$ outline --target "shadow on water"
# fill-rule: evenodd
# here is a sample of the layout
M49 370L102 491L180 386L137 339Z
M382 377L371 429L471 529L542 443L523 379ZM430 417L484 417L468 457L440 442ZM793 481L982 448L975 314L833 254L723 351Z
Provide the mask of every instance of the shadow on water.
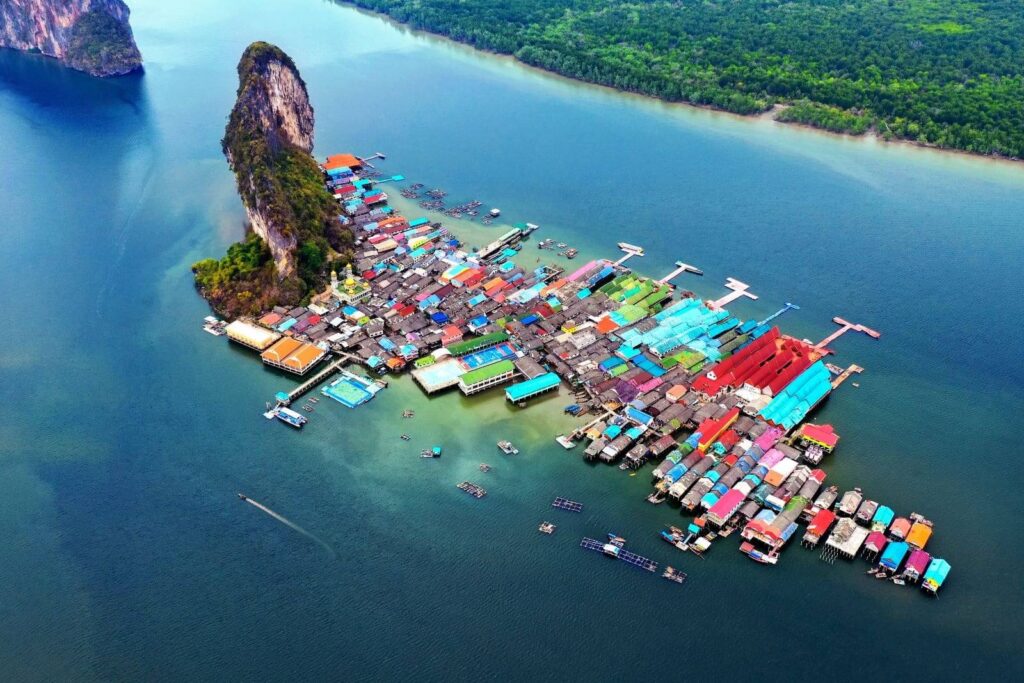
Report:
M99 78L65 67L57 60L40 54L28 53L10 49L0 49L0 94L10 93L23 98L36 107L41 107L64 113L73 113L79 116L88 112L118 114L121 107L126 106L141 118L146 117L147 111L144 74L140 72L117 78Z

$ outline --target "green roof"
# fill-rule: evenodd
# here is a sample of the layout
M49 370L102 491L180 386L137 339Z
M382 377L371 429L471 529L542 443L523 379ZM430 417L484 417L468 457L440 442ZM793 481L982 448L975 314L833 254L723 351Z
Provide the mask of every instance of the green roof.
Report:
M454 343L447 346L447 350L454 356L459 356L508 340L508 334L504 332L496 332Z
M509 360L504 360L475 369L464 374L461 378L461 382L466 386L471 386L475 384L515 370L515 366L513 362Z

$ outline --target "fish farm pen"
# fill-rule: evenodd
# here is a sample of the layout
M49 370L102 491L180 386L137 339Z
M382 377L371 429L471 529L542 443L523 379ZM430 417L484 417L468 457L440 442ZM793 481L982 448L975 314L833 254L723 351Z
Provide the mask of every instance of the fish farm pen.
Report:
M352 409L362 405L385 386L381 376L409 373L427 395L456 389L469 397L502 387L507 401L522 407L548 392L573 393L565 412L587 423L556 440L569 452L583 443L582 458L635 472L649 465L653 482L646 501L678 508L685 521L662 537L680 551L704 555L734 532L742 539L738 549L757 563L775 565L794 536L830 563L860 556L872 563L871 574L899 585L919 585L925 593L936 594L949 577L950 563L934 555L932 522L916 513L899 516L895 507L869 498L856 486L840 491L822 467L838 449L840 437L832 425L812 421L817 408L862 367L833 365L833 345L844 334L881 335L871 328L836 317L838 328L817 344L785 334L778 325L780 317L800 307L789 303L764 320L744 319L727 308L737 299L757 299L748 284L728 278L724 297L706 301L672 282L703 271L683 263L659 280L643 276L625 264L644 249L620 242L621 258L592 260L569 269L517 257L537 225L518 224L478 250L467 248L442 224L422 217L406 218L391 208L377 172L349 153L321 162L325 186L338 203L340 224L354 235L354 260L305 306L276 307L256 319L234 320L222 327L227 340L259 353L265 364L302 376L327 357L335 359L296 390L278 394L278 409L322 382L322 394ZM585 538L629 563L649 569L646 558ZM552 507L579 512L581 504L558 497ZM465 481L458 487L479 498L482 488ZM376 379L345 370L342 365L358 365ZM301 428L307 419L292 412L291 426Z

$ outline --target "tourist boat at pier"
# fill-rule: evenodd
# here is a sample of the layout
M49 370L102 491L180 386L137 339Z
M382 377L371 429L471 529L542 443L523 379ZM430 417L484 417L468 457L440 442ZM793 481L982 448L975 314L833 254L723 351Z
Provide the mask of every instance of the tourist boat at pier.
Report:
M517 455L520 451L509 441L505 440L497 441L497 446L501 451L507 455Z
M308 421L306 417L284 406L280 406L273 410L275 417L286 424L295 428L300 428L305 425Z
M635 252L636 254L641 256L644 255L645 251L642 247L624 242L620 242L616 244L620 250L627 251Z

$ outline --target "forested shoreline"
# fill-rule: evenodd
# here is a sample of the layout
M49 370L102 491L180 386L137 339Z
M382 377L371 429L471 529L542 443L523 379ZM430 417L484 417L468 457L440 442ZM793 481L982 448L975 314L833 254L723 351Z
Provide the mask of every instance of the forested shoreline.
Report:
M339 0L386 15L402 23L489 51L510 55L524 63L576 79L631 92L747 115L760 114L784 103L777 119L855 135L876 131L881 137L982 154L1022 159L1024 152L1024 5L1021 0L964 1L955 0L791 0L787 2L728 0L698 2L625 0Z

